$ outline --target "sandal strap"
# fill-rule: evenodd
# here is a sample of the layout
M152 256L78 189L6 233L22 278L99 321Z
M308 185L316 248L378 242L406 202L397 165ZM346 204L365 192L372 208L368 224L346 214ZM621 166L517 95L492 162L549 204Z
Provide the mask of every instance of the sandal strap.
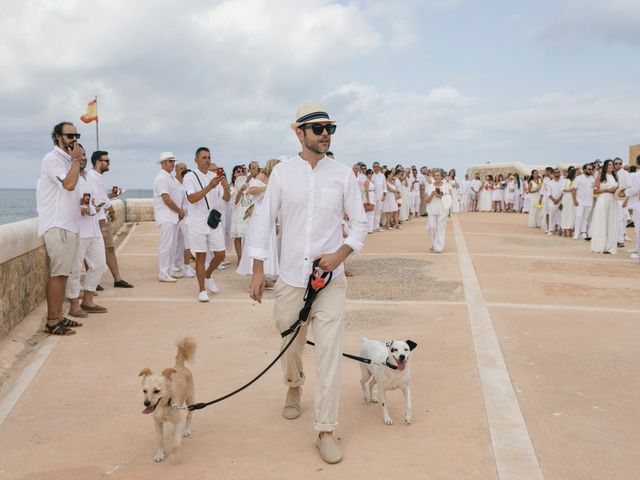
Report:
M74 330L72 330L63 324L64 321L61 321L54 325L45 324L45 332L51 335L66 336L72 335L76 333Z
M83 324L79 322L73 320L66 317L64 317L59 323L59 325L61 325L64 327L71 328L75 328L83 326Z

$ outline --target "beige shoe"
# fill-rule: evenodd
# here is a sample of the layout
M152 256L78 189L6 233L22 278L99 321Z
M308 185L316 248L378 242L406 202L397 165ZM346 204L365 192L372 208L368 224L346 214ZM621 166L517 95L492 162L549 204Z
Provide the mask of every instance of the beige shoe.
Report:
M297 387L295 388L289 388L287 394L284 407L282 413L283 417L290 420L295 419L299 417L301 412L300 404L301 392L301 387Z
M341 451L335 442L332 434L328 433L320 436L316 442L316 445L319 450L320 455L322 459L326 462L330 464L334 464L340 462L343 457Z

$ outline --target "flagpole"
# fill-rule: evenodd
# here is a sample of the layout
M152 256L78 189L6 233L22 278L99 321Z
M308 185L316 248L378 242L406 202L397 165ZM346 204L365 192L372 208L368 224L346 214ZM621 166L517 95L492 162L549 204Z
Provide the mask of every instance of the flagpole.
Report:
M97 94L95 95L96 109L96 117L97 115L96 122L96 150L99 150L99 136L98 125L99 121L98 110Z

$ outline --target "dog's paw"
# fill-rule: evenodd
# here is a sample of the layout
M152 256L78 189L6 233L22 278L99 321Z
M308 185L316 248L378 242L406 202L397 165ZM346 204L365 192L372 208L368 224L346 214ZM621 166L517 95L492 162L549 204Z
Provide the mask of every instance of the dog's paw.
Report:
M412 420L412 417L410 415L406 415L405 418L405 423L408 425L410 425Z
M387 425L393 425L394 422L393 421L391 417L387 416L385 416L384 419L384 423Z
M192 432L190 428L184 428L182 433L182 437L185 438L192 438Z
M377 398L373 397L369 399L369 403L371 403L375 404L379 403Z
M164 450L160 449L155 453L154 460L156 462L161 462L165 460L165 454Z

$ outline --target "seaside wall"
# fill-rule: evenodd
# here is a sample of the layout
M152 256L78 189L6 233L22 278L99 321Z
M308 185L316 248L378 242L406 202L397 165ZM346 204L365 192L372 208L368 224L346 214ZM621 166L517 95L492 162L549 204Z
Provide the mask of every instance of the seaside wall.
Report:
M4 336L14 327L41 302L45 299L45 292L46 284L49 274L49 262L43 240L37 234L38 220L35 218L0 226L0 336ZM120 230L126 222L125 203L120 200L114 200L113 205L116 215L116 220L112 225L114 233Z

